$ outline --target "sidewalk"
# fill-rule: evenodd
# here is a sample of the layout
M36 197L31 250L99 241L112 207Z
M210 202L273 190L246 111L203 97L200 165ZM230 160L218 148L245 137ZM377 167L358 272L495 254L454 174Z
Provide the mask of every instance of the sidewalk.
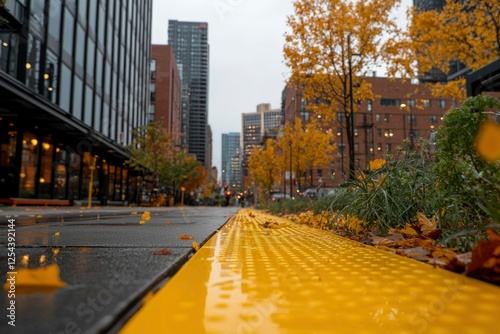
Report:
M105 333L137 305L148 292L165 283L194 253L194 242L202 246L238 209L233 207L222 208L214 207L184 207L137 208L109 207L87 209L77 207L67 208L3 207L0 216L4 223L0 235L0 280L3 284L14 277L7 286L8 290L0 290L0 304L7 307L14 301L15 310L4 309L4 321L0 322L0 333ZM36 276L34 272L55 264L59 271L55 274L67 285L53 290L38 286L37 282L54 282L56 278L46 273ZM8 321L6 314L15 316L15 329ZM13 227L6 223L11 219L16 219Z
M141 309L121 328L120 334L139 333L369 333L497 333L500 310L500 288L495 286L371 247L323 231L251 210L240 210L179 271L175 276L160 289L143 300Z
M5 224L8 218L15 218L17 223L26 223L45 222L57 220L58 221L68 221L82 219L100 219L125 215L129 215L133 212L143 213L145 211L161 213L166 212L179 207L144 207L122 206L93 206L90 208L80 206L6 206L0 206L0 225Z

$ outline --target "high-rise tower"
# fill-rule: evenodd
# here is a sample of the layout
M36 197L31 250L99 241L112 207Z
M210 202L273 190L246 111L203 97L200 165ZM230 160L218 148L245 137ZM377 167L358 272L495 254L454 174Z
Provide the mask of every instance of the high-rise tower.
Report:
M414 5L419 11L440 10L445 6L446 2L446 0L414 0Z
M221 179L223 184L227 184L230 189L237 190L241 190L242 188L241 159L242 160L240 140L240 133L231 132L227 134L222 134L222 171L221 169L222 177Z
M174 20L169 20L168 35L168 43L173 46L174 51L182 82L182 115L181 119L182 131L185 135L182 144L187 148L189 153L195 155L198 161L205 165L210 161L208 146L208 94L209 56L208 33L208 24L203 22L185 22Z

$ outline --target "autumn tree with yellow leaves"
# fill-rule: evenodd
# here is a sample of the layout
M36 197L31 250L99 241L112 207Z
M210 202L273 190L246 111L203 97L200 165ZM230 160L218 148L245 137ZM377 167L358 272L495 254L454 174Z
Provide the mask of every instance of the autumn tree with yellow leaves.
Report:
M313 170L330 165L336 148L332 132L323 130L319 124L313 121L304 126L300 119L296 118L295 124L287 123L284 128L282 134L275 140L268 139L263 147L257 148L253 151L249 158L249 173L260 190L259 197L266 203L273 188L283 177L287 171L296 176L299 189L303 178L307 172Z
M392 41L390 47L401 51L389 65L390 74L395 75L397 71L404 76L422 78L433 70L437 70L445 77L450 71L450 65L458 61L473 71L499 58L500 54L500 1L482 0L471 0L465 1L447 0L446 4L440 12L435 10L419 12L414 8L409 11L410 20L407 31ZM465 83L465 78L461 76L447 82L440 82L444 78L427 78L431 81L438 81L429 84L435 96L448 96L461 101L466 98Z
M355 1L337 0L295 0L294 5L294 15L289 16L287 23L291 31L285 34L284 59L291 72L289 83L301 91L312 112L320 113L328 120L334 120L336 112L346 112L346 127L349 130L352 122L351 113L355 112L356 104L352 102L372 98L371 88L363 78L366 72L390 57L388 53L400 51L387 46L391 37L397 36L400 32L390 12L401 1L395 0L359 0ZM350 164L350 176L354 178L354 140L352 132L347 130Z
M152 174L155 181L155 187L165 186L169 189L172 196L175 195L177 189L181 183L187 182L198 185L199 181L199 169L194 170L199 164L193 156L188 153L185 149L181 149L176 146L170 133L158 122L152 122L147 125L141 126L133 131L133 142L128 148L132 157L127 162L133 169L146 171L148 173Z
M314 121L309 122L305 127L299 118L295 118L295 124L287 123L283 130L283 136L279 137L275 143L277 150L277 161L282 171L290 171L295 175L299 188L301 188L303 178L307 172L329 165L333 159L335 149L333 131L326 131L322 129L321 125Z
M280 172L275 155L275 147L271 139L267 139L265 146L255 148L249 157L249 174L255 183L257 187L259 198L264 205L267 203L272 188L280 176Z

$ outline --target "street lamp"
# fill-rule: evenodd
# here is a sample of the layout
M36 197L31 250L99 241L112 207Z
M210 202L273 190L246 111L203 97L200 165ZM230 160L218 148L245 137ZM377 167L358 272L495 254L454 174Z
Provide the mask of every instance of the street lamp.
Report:
M350 99L349 104L349 114L346 113L346 120L348 128L349 155L349 177L351 180L355 179L355 172L354 174L355 167L354 144L354 105L353 100L352 67L352 56L360 56L360 54L351 54L351 43L350 34L347 35L348 49L348 55L349 77L349 95Z
M290 150L290 172L289 176L290 180L290 199L292 199L293 195L293 189L292 166L292 142L291 138L289 142Z

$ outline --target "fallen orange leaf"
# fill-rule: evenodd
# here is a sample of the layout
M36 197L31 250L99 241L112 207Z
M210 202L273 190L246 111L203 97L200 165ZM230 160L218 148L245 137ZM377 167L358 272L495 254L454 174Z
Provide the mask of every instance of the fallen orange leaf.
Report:
M161 249L156 251L153 251L152 254L157 255L166 255L171 253L170 249L166 248L165 249Z
M455 258L457 254L449 250L445 249L438 249L434 251L431 254L433 258L437 258L444 257L449 261L450 261Z
M68 284L61 280L59 267L55 264L47 265L47 266L32 269L30 268L21 268L17 270L17 274L7 276L7 281L3 286L4 291L9 291L11 284L10 278L14 278L15 282L16 292L21 293L26 293L37 292L45 290L52 290L60 288Z
M488 235L490 240L500 240L500 234L498 234L498 232L494 230L489 229L489 230L486 231Z
M163 223L167 225L171 224L172 223L167 221L165 222Z
M196 252L199 251L200 247L198 243L197 242L193 242L192 244L193 248Z
M417 231L411 227L410 226L407 222L404 229L391 229L390 228L389 233L400 233L408 235L418 235Z
M418 220L421 225L421 230L424 235L428 235L432 231L436 230L437 226L437 220L435 215L430 221L424 214L420 212L417 212L417 214Z
M60 236L60 234L61 233L57 232L52 236Z
M145 220L142 220L138 223L141 225L145 224L146 223Z
M179 239L186 240L192 240L195 238L186 234L183 234L183 235L179 237Z

